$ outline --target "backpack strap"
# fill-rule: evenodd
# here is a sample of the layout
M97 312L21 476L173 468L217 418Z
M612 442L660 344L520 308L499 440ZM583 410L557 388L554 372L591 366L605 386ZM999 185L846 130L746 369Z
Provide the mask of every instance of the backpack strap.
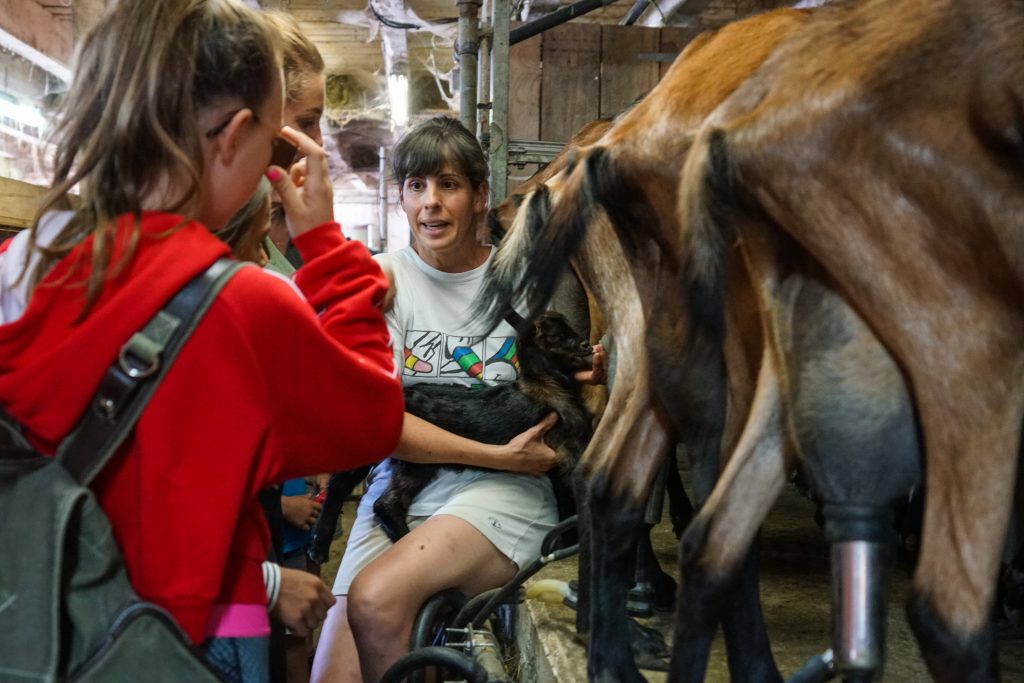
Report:
M8 415L3 407L0 405L0 450L9 447L23 451L31 451L31 445L23 435L20 424Z
M177 354L227 281L245 264L228 258L220 258L205 271L187 284L138 332L133 335L121 348L118 359L109 368L77 428L59 446L56 457L78 482L86 486L105 465L130 433L148 401L171 366Z

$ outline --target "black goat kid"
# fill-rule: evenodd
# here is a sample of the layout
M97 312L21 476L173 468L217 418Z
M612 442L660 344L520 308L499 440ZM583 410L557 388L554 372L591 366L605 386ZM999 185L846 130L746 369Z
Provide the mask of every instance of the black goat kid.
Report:
M448 431L483 443L504 444L534 425L552 411L558 413L560 420L546 435L545 442L560 454L555 479L556 489L571 491L571 473L592 435L592 418L583 404L572 374L591 367L593 350L590 344L574 331L562 315L549 311L541 315L519 339L520 374L515 382L477 388L463 386L422 383L404 387L406 411ZM407 514L412 501L435 477L440 467L462 468L460 466L392 460L392 481L374 505L374 510L389 538L394 542L408 533ZM564 512L566 501L559 500L560 512Z

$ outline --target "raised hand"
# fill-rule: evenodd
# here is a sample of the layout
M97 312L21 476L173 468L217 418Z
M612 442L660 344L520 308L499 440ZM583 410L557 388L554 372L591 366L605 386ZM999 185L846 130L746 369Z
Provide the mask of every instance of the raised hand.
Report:
M293 238L327 222L333 221L333 190L328 173L325 151L310 138L301 132L285 125L280 134L297 146L304 157L287 170L271 165L266 174L278 195L284 208L288 231Z

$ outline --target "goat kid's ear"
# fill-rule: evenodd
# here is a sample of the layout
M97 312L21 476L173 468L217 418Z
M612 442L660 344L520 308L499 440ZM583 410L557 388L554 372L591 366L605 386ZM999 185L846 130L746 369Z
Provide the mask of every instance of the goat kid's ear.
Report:
M487 223L490 234L491 243L499 243L504 239L506 232L505 228L500 218L498 208L492 208L487 215Z
M505 321L516 330L520 336L525 336L530 330L530 326L527 321L514 310L510 309L505 316Z

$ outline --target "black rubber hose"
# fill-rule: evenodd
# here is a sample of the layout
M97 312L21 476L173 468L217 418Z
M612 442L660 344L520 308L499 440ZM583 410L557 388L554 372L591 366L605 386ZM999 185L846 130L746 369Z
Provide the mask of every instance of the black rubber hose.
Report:
M467 597L460 590L452 588L441 591L430 598L419 611L413 626L410 644L410 650L433 645L434 629L439 618L446 613L458 613L467 603Z
M570 5L565 5L554 11L544 15L538 19L512 29L509 34L509 44L514 45L535 35L580 16L613 3L618 0L580 0Z
M641 16L651 3L651 0L636 0L620 24L625 25L633 25Z
M563 520L556 525L547 533L542 541L540 555L548 555L557 550L556 545L557 541L566 533L577 528L578 515L573 515Z
M821 655L817 655L813 657L806 663L787 680L787 683L823 683L834 678L836 673L831 651Z
M493 591L493 594L484 605L467 623L471 623L474 628L480 628L494 609L508 599L525 581L531 577L547 564L573 555L578 552L578 545L572 546L538 558L517 573L513 579L502 587Z
M483 606L487 604L492 598L502 590L502 586L484 592L475 596L465 603L451 624L452 628L463 628L472 621L473 617L477 615Z
M405 655L396 661L384 674L381 679L381 683L398 683L407 678L408 674L432 666L443 667L464 676L467 683L487 683L488 677L486 670L474 660L455 650L444 647L428 647L416 650Z
M577 528L578 515L573 515L555 525L545 536L541 545L541 557L527 568L534 568L525 574L521 571L507 586L489 590L474 597L464 604L452 623L452 628L463 628L472 621L478 626L484 622L473 618L478 615L483 606L487 605L496 595L508 588L501 600L516 589L545 564L543 558L559 551L554 547L559 539L568 532ZM557 559L561 559L574 553L579 546L570 546L568 554L557 555ZM490 609L494 609L500 603L496 602Z
M423 606L418 613L413 625L410 641L410 652L418 649L443 644L434 642L439 622L460 610L466 603L467 599L464 593L455 588L449 588L441 591L432 596ZM426 683L425 673L421 670L412 672L411 679L412 683Z

